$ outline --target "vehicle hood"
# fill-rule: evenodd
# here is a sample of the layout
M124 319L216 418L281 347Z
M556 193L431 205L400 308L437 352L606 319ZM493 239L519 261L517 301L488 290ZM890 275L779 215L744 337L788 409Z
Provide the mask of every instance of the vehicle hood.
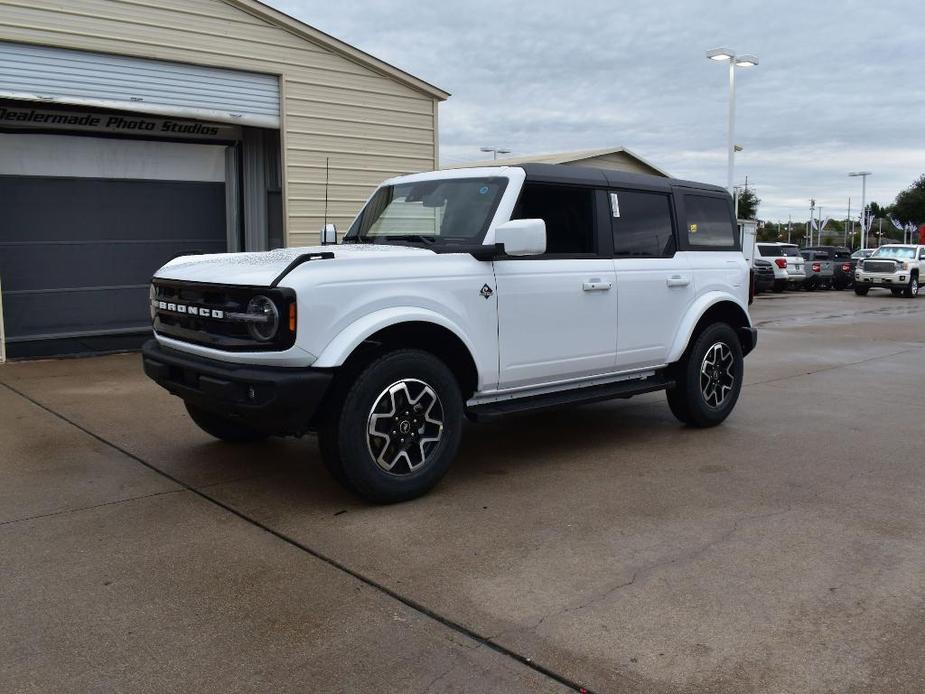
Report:
M432 256L433 252L427 249L401 245L367 244L344 244L280 249L264 252L230 253L184 256L173 259L155 273L154 278L209 283L254 286L269 286L296 258L309 253L332 253L334 257L329 259L312 259L309 263L333 263L344 264L378 262L388 259L423 255Z

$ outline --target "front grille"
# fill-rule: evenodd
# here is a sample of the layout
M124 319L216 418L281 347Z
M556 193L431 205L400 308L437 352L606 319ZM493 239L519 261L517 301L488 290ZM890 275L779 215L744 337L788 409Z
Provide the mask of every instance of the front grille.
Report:
M863 269L865 272L884 273L891 273L895 272L897 265L894 261L890 260L876 261L868 260L863 263Z
M209 284L157 279L153 281L154 291L154 316L153 327L156 333L183 341L229 351L277 351L287 349L294 344L295 334L288 329L289 305L295 302L294 290L286 288L264 288ZM280 327L275 339L265 342L251 336L246 323L232 319L234 314L244 314L251 299L259 295L267 296L273 302L280 317Z

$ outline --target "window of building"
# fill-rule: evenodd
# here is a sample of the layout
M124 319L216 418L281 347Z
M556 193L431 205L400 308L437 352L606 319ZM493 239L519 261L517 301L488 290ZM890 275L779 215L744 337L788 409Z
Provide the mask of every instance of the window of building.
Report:
M685 195L687 243L692 246L709 247L728 249L736 249L736 226L733 222L731 208L728 200L723 198L697 195Z
M559 255L594 254L596 249L594 223L594 191L588 188L573 187L543 184L535 184L526 182L517 205L512 215L512 219L541 219L545 221L547 238L546 255Z
M614 250L614 255L620 257L659 257L672 255L676 251L672 223L670 197L664 194L634 191L611 191L609 195L611 210Z

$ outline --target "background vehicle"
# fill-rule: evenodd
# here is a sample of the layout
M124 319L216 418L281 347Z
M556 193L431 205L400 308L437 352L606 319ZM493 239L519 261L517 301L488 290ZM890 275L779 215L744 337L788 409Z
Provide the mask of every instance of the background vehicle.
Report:
M874 248L868 248L864 249L858 249L851 253L851 259L856 263L860 260L864 259L870 256L876 249Z
M760 257L773 263L775 276L775 282L773 288L774 292L780 292L789 286L791 288L799 288L805 279L804 261L796 245L773 242L761 242L756 245Z
M775 280L774 268L774 264L768 260L761 258L755 258L753 262L753 268L755 276L755 287L756 293L766 292L773 289Z
M757 341L748 313L749 269L740 248L730 195L720 187L599 169L535 164L413 174L386 181L371 197L340 244L257 253L192 256L174 259L156 273L150 293L155 338L143 347L145 372L183 400L194 422L211 435L227 441L255 441L270 435L317 433L324 463L336 479L369 501L394 502L422 495L442 478L458 451L464 421L664 390L672 413L683 423L701 428L721 423L736 404L744 373L743 358Z
M833 288L839 290L845 289L853 285L856 261L853 257L851 252L847 247L839 246L808 246L803 250L823 251L829 253L829 258L832 262L833 272Z
M867 259L859 261L855 274L855 294L866 295L872 287L890 289L894 296L902 295L908 298L917 297L919 290L919 282L925 268L925 245L890 244L877 248Z
M828 289L832 288L834 280L833 262L830 259L829 253L825 251L808 250L804 250L800 252L805 261L806 277L803 284L803 288L807 291L813 291L820 288L824 289Z

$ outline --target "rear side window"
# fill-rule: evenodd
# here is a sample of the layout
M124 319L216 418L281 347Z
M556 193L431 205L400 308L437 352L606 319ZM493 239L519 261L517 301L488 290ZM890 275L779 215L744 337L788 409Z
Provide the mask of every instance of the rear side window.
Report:
M659 257L672 255L676 251L672 224L671 203L669 196L664 194L634 191L609 191L614 249L614 255L620 257Z
M735 230L737 226L733 224L731 209L728 200L722 198L697 195L685 195L684 200L686 215L686 241L690 246L720 249L733 249L737 247Z
M588 188L526 183L511 219L543 219L546 225L547 241L546 255L576 255L593 254L595 250L594 203L594 191Z

